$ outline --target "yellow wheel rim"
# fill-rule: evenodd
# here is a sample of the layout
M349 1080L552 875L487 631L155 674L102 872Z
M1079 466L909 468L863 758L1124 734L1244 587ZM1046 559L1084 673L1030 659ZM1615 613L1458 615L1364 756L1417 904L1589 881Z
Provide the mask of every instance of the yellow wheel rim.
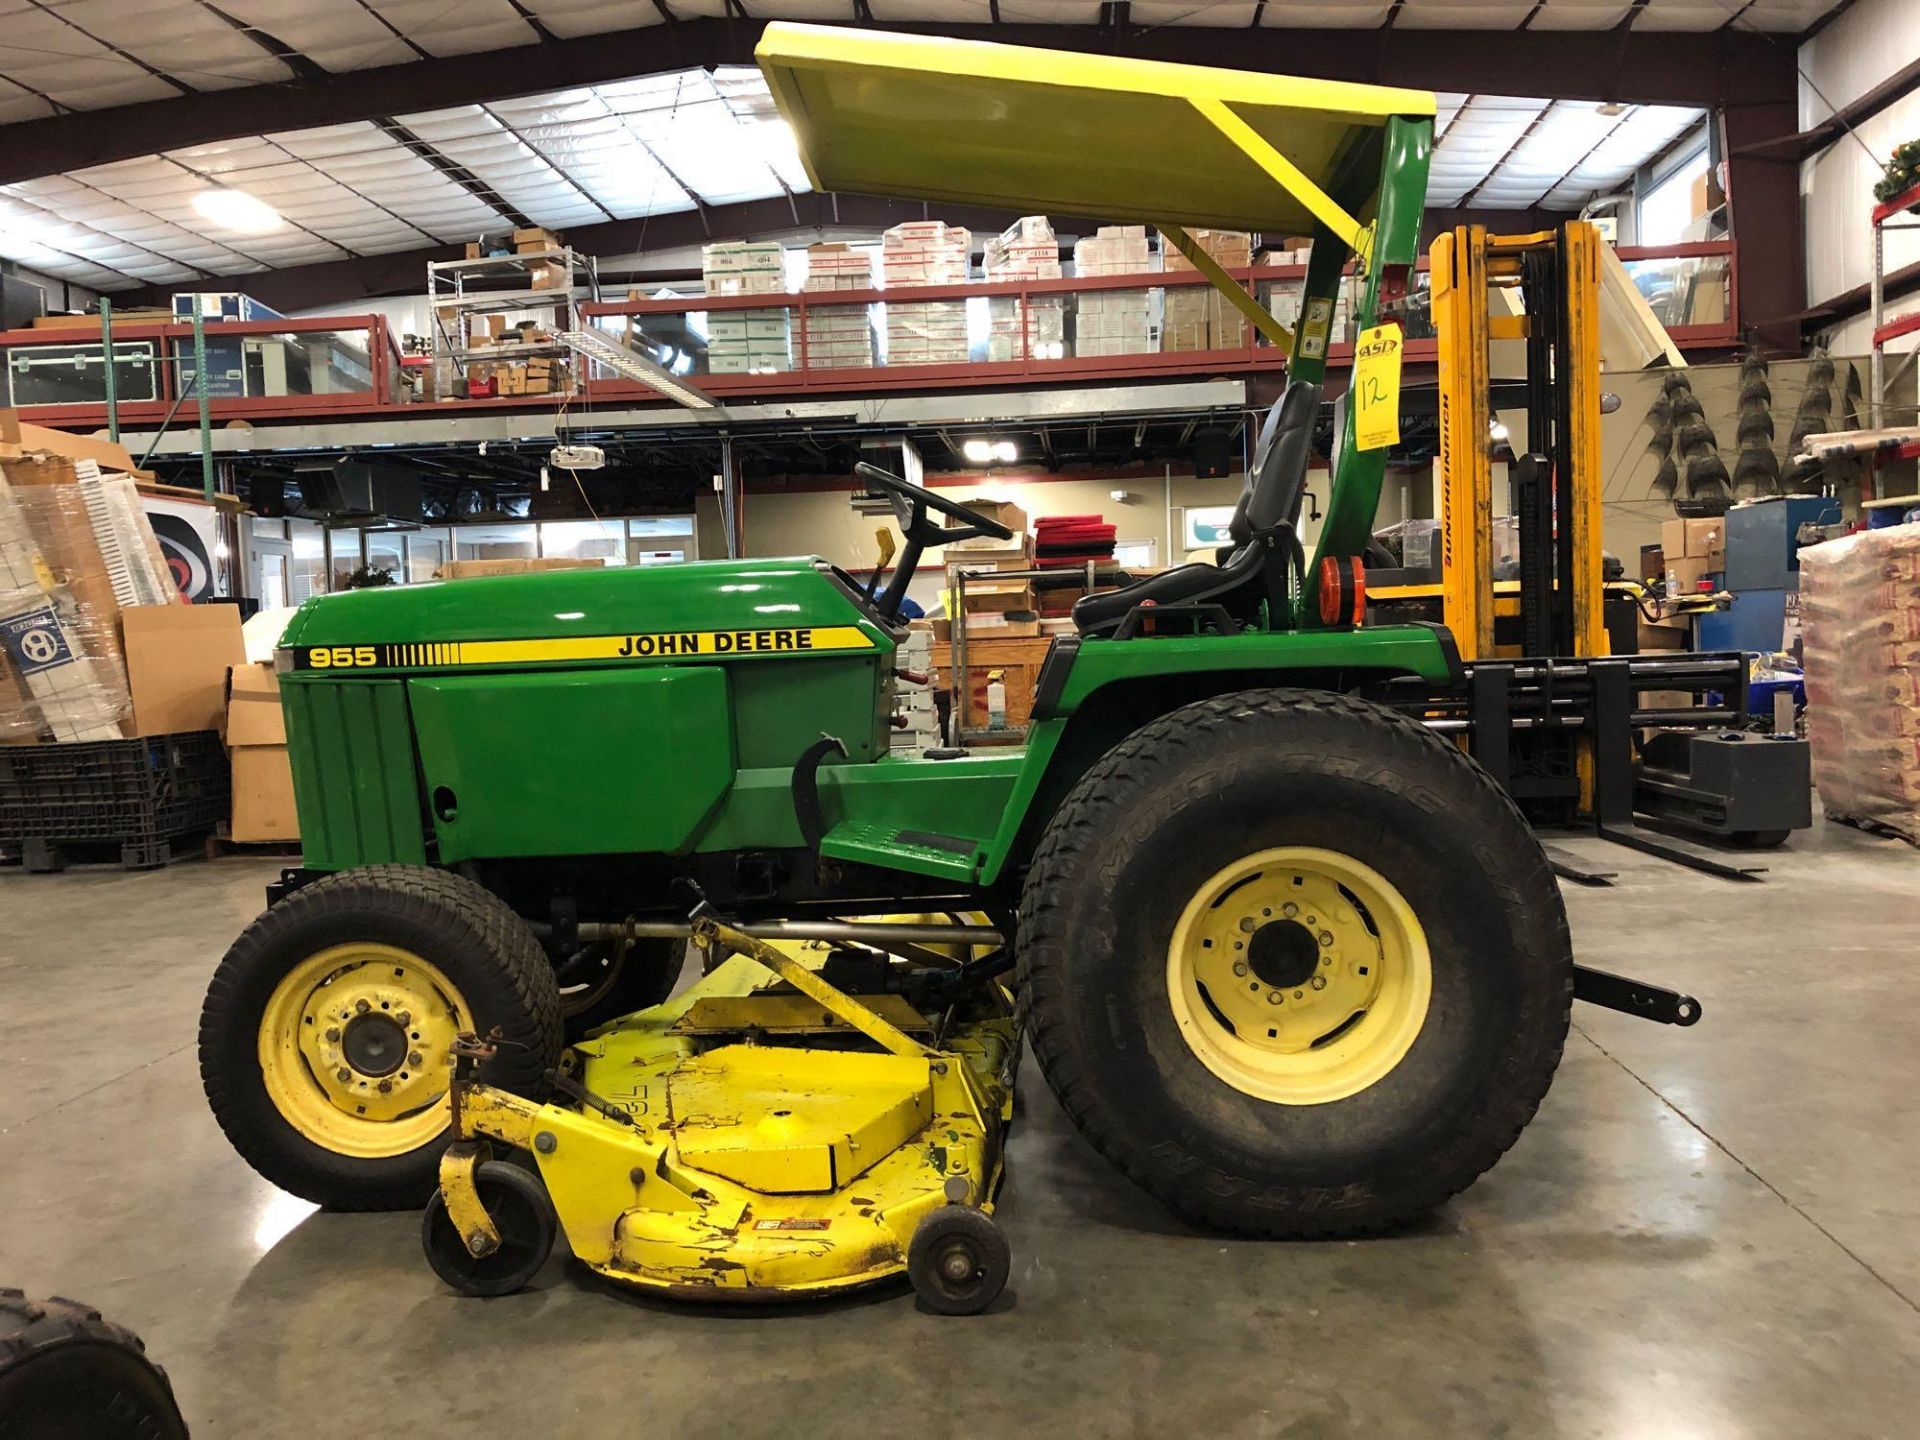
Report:
M407 1153L434 1140L450 1122L446 1100L452 1067L452 1045L457 1034L472 1027L471 1013L459 992L438 968L410 951L378 943L355 943L328 948L299 963L277 985L262 1014L258 1036L259 1060L268 1094L279 1113L307 1139L335 1153L360 1158L383 1158Z
M1351 1096L1379 1082L1403 1060L1424 1025L1431 994L1431 957L1423 928L1399 890L1371 867L1336 850L1285 846L1252 854L1219 870L1201 885L1183 910L1169 947L1167 981L1172 1010L1186 1044L1214 1075L1247 1095L1288 1105L1322 1104Z

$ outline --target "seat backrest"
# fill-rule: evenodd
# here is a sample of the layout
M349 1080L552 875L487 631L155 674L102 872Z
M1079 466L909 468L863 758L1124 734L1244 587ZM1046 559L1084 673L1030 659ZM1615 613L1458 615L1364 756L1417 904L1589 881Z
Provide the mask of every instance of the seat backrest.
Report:
M1238 545L1271 533L1281 524L1295 519L1304 490L1321 393L1320 385L1303 380L1291 381L1269 412L1261 430L1252 467L1230 523L1230 535Z

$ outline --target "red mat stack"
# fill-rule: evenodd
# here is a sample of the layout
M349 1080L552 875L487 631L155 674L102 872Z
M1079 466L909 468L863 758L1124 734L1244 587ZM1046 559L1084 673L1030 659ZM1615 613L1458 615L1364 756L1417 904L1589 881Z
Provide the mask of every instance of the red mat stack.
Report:
M1095 515L1041 517L1035 522L1036 566L1043 569L1070 569L1084 566L1089 559L1111 565L1116 539L1116 527Z

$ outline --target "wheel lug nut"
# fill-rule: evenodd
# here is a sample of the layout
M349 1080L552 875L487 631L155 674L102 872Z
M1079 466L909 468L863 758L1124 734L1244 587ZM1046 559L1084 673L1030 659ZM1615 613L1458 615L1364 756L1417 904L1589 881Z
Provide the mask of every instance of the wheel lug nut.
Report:
M409 1066L418 1067L423 1063L423 1058L420 1052L414 1051L409 1054L408 1060Z
M355 1011L359 1014L365 1014L371 1009L370 1002L363 997L355 1002Z
M325 1039L330 1042L336 1042L340 1039L341 1033L339 1027L329 1027L325 1032Z
M1283 993L1277 990L1269 992L1267 997L1270 1004L1277 1005L1283 1003L1284 999Z
M343 1066L338 1069L336 1073L339 1080L343 1083L347 1083L351 1081L352 1073L348 1068Z
M1251 915L1243 917L1238 923L1240 930L1245 933L1252 934L1257 927L1257 923Z
M399 1025L404 1028L411 1026L411 1017L410 1012L402 1011L396 1014L394 1018Z
M380 1093L385 1094L391 1093L393 1086L393 1082L389 1079L382 1079L378 1084L378 1089Z
M1327 984L1326 976L1316 975L1311 980L1311 987L1316 990L1323 990Z
M1332 946L1334 942L1334 936L1329 932L1324 930L1319 932L1318 939L1319 943L1323 948Z
M1248 965L1244 962L1235 962L1233 969L1233 973L1238 977L1245 977L1248 973Z
M1282 913L1284 917L1291 918L1295 917L1299 914L1299 909L1298 905L1292 902L1288 902L1282 906Z

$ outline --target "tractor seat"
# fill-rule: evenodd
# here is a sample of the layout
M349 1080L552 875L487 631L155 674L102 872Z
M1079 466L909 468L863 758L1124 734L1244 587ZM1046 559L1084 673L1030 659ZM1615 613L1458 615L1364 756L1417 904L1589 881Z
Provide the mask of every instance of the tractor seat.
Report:
M1080 634L1098 634L1115 628L1134 607L1144 604L1159 606L1202 603L1239 590L1261 572L1264 547L1251 544L1235 547L1222 565L1194 562L1143 579L1117 590L1087 595L1076 602L1070 615Z
M1259 439L1255 461L1239 499L1228 531L1235 545L1222 553L1219 565L1193 562L1143 579L1115 591L1085 596L1074 604L1071 617L1080 635L1111 633L1134 607L1219 603L1238 619L1251 618L1262 599L1285 604L1291 570L1292 532L1304 488L1321 391L1318 384L1299 380L1291 382L1269 412Z

